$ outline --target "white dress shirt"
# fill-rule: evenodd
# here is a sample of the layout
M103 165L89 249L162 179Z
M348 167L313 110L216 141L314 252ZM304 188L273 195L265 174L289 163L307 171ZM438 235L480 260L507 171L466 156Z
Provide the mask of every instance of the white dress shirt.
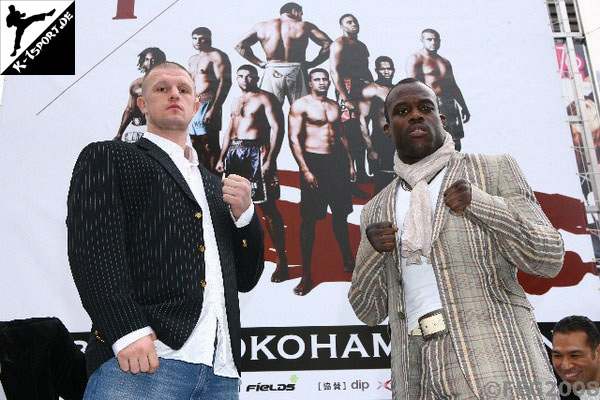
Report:
M442 308L440 296L432 265L422 256L422 264L417 264L407 265L406 258L402 256L401 261L401 270L403 285L405 312L407 319L407 329L410 333L418 324L418 319L422 316L428 313ZM401 239L403 223L410 203L410 196L411 192L403 190L401 186L398 185L395 204L396 212L396 224L399 228L396 238L398 244ZM445 172L445 168L429 183L428 190L432 207L436 206L439 193Z
M205 288L202 309L198 322L189 337L180 350L173 350L159 340L154 341L159 358L174 359L196 364L201 364L213 366L215 375L235 378L239 377L233 358L226 313L222 272L216 238L210 214L202 177L198 168L198 159L197 154L188 141L185 150L175 143L162 137L147 132L143 136L158 146L167 153L182 174L200 207L204 210L202 221L205 249L205 279L207 283ZM115 355L131 343L149 334L154 333L151 327L146 327L130 333L121 338L114 343L112 348ZM249 224L254 213L254 206L251 201L249 208L240 217L236 222L232 213L235 224L239 229Z

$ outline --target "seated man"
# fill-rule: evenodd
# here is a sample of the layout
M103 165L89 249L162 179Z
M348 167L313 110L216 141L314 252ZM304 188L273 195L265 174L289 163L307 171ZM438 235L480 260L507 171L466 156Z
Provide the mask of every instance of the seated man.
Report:
M0 378L6 399L13 400L54 399L58 400L59 396L66 400L82 398L87 382L87 376L84 355L76 345L68 331L58 318L32 318L31 319L0 322ZM0 389L0 400L4 394Z
M580 399L590 400L595 399L600 399L600 332L591 320L586 317L574 315L563 318L554 327L552 340L553 344L552 357L553 366L558 374L567 384L568 392L576 392ZM558 392L566 393L562 387Z

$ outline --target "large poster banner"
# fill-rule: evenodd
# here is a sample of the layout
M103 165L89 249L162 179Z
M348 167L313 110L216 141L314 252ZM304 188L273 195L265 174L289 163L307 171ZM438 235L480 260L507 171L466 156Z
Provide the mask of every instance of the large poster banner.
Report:
M116 0L100 4L76 3L76 76L11 76L7 79L0 114L2 145L0 161L5 171L0 180L3 189L1 247L3 269L0 284L0 320L47 315L57 315L73 333L89 332L90 322L81 305L66 262L65 203L72 168L80 150L91 141L112 140L136 141L145 131L146 120L136 105L144 72L159 61L172 60L188 68L195 81L199 110L190 127L190 139L202 163L219 174L240 173L253 181L253 196L265 226L265 272L255 290L241 296L243 374L240 390L244 399L290 398L361 399L391 398L389 362L390 343L386 325L369 328L357 320L346 298L359 239L359 218L363 205L392 178L393 143L383 132L383 100L391 85L408 76L424 81L437 92L457 149L471 153L510 153L516 158L549 218L563 235L567 252L564 268L556 278L546 279L518 274L540 322L552 323L567 315L582 314L600 321L600 284L595 269L571 139L565 127L565 112L547 13L544 2L436 0L325 3L311 0L281 17L283 3L228 1L221 2ZM318 102L307 96L312 89L328 95Z
M579 13L581 20L582 30L585 36L585 41L589 55L592 73L596 83L596 94L600 93L600 86L598 86L600 81L600 5L596 2L592 0L578 0Z

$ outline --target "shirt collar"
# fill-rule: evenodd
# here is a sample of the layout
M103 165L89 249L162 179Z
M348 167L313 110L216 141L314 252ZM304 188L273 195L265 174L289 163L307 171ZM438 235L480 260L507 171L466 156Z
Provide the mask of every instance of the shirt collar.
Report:
M164 151L171 157L175 155L182 157L188 160L192 166L198 166L199 163L197 154L195 150L190 146L191 142L188 135L188 137L185 149L182 149L179 145L172 141L163 137L157 135L150 132L146 132L143 136L144 137L152 142L159 147Z

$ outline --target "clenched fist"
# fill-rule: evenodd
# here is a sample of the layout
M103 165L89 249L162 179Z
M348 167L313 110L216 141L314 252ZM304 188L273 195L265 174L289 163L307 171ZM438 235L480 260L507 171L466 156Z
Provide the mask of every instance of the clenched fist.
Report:
M451 185L444 193L444 200L445 204L455 212L462 212L471 203L472 195L471 184L465 180L458 180Z
M251 187L250 183L247 179L235 174L231 174L222 180L223 186L223 201L230 206L232 213L237 220L247 210L250 205L251 199Z
M367 226L366 231L367 238L374 249L380 253L385 252L390 252L394 250L396 246L396 238L395 236L398 228L390 222L386 221L384 222L374 223Z
M159 361L153 341L157 339L155 333L145 336L128 345L117 354L117 359L120 369L124 372L130 372L134 374L141 373L155 373L159 366Z

